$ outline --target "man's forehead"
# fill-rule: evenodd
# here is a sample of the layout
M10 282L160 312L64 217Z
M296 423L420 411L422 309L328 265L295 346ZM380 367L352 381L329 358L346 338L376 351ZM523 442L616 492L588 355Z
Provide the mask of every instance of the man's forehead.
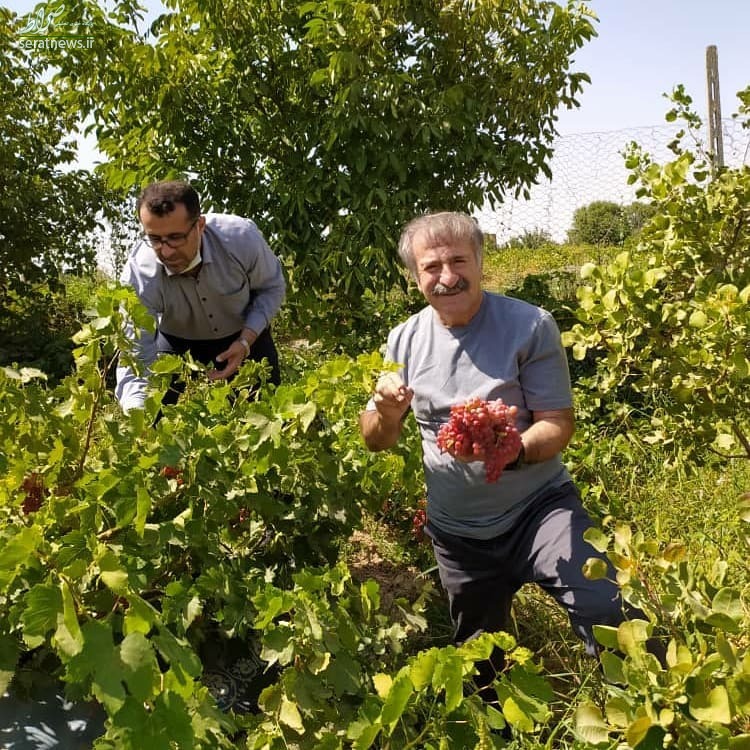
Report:
M472 248L468 240L456 238L448 233L443 233L437 234L422 229L414 238L413 245L415 254L422 256L428 255L447 254L453 256L473 252Z

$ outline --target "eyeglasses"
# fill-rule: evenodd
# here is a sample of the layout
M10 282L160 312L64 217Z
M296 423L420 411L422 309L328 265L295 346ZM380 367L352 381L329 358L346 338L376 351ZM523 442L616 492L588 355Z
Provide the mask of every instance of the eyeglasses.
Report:
M143 240L152 248L161 246L165 244L172 248L177 248L181 246L186 242L188 237L197 223L200 217L196 217L191 224L187 232L183 233L175 233L164 236L145 234L142 235Z

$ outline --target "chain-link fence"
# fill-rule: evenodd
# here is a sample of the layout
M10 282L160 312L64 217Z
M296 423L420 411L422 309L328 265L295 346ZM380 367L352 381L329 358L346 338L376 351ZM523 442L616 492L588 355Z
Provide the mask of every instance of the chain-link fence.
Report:
M623 205L634 202L637 185L628 185L623 153L628 144L635 141L659 163L670 161L674 156L667 144L674 139L678 127L663 125L560 136L555 142L553 159L550 164L552 179L543 179L531 189L530 199L510 199L494 210L489 205L475 215L485 233L495 236L496 246L501 247L511 240L525 235L546 236L557 242L565 242L575 209L595 201L610 201ZM725 165L735 167L750 164L750 132L736 119L724 119L722 123ZM702 133L702 142L707 143L707 135Z

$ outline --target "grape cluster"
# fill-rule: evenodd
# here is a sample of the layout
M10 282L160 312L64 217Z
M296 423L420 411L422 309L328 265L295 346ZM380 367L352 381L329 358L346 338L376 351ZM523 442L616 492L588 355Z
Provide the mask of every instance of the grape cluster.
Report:
M179 488L184 485L183 470L173 466L166 465L161 468L160 475L168 479L175 479L176 484Z
M419 501L417 510L414 514L412 521L412 536L418 543L422 543L425 540L424 527L427 522L426 503L426 499L424 499Z
M38 511L41 507L47 494L44 485L43 477L36 473L32 473L25 477L22 484L22 489L26 494L22 506L22 512L27 516Z
M486 401L476 397L468 400L465 404L451 406L449 421L440 427L437 438L437 445L441 452L447 452L456 458L466 460L482 460L485 464L486 482L491 483L497 481L506 465L516 459L521 446L521 439L515 424L516 406L506 406L501 399Z

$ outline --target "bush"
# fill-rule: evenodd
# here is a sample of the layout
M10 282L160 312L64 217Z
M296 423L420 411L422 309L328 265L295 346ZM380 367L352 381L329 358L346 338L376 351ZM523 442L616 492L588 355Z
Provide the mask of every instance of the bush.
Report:
M9 291L0 305L0 366L16 364L41 370L46 374L51 383L55 383L71 373L73 362L72 351L74 347L72 336L81 326L84 319L84 310L88 305L97 282L92 277L67 277L62 280L63 285L59 290L53 291L47 288L37 288L33 294L20 295Z
M653 205L637 202L625 206L609 201L595 201L587 205L580 207L574 212L572 226L568 233L568 241L572 244L615 245L623 245L625 241L639 232L644 225L654 214L655 210Z
M533 250L542 248L550 245L554 246L558 243L555 243L550 232L546 229L536 227L529 230L524 230L521 234L511 238L508 242L503 245L501 249L516 249L523 248Z

